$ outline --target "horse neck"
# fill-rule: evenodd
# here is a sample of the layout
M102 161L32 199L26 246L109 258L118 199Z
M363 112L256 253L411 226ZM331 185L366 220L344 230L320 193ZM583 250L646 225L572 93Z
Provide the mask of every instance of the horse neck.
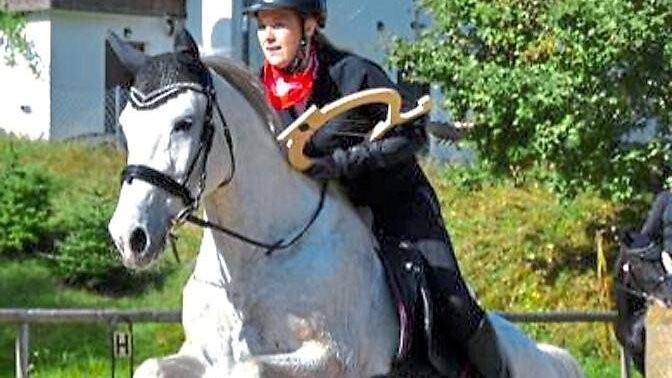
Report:
M235 169L232 181L227 185L214 191L204 198L205 213L209 221L236 231L248 237L267 243L273 243L282 238L291 238L306 224L318 205L320 194L318 186L289 166L264 122L244 97L223 80L216 78L215 83L218 95L218 103L231 131ZM204 266L210 280L216 280L222 284L235 280L236 272L259 260L264 250L213 230L206 230L199 255L199 265ZM221 132L222 128L218 123L211 159L217 164L228 164L230 157L225 148L226 142Z
M615 276L614 278L617 285L614 293L616 308L621 320L640 316L638 312L646 307L646 302L643 298L628 291L629 290L635 290L626 281L626 274L623 269L624 265L628 263L627 259L624 255L624 252L620 252L614 265Z

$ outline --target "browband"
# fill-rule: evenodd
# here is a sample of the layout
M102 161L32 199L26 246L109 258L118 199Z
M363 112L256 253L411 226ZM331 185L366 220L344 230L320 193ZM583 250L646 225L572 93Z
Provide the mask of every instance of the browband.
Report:
M129 100L134 108L139 109L144 109L153 108L161 104L167 100L187 90L191 90L205 94L207 93L206 89L200 84L192 82L180 82L171 84L170 84L146 94L134 87L130 88Z

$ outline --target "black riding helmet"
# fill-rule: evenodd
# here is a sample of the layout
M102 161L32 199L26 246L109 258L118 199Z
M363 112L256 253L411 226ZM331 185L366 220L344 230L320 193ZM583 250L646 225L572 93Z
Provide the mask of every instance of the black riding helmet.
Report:
M243 11L246 14L254 14L258 11L284 8L293 9L305 16L312 15L317 16L318 25L321 27L325 27L327 15L326 0L246 0L246 5Z

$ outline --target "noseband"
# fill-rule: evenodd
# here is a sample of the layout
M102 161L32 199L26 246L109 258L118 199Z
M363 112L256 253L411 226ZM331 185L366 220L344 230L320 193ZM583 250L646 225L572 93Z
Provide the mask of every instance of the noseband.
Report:
M176 217L173 221L173 227L186 221L204 228L211 228L252 245L266 249L266 255L270 255L273 251L290 247L304 235L317 218L323 207L326 194L326 183L322 185L320 197L318 205L305 226L289 240L281 239L273 243L260 242L237 232L197 217L193 214L199 206L201 198L205 188L207 161L212 147L215 125L213 117L213 109L217 109L217 114L222 123L224 134L229 152L231 170L230 175L219 184L218 188L226 186L233 180L236 168L233 142L230 130L219 105L216 100L216 94L211 76L208 72L206 86L191 82L171 84L147 94L143 93L134 87L130 89L129 101L134 108L140 110L154 109L169 99L190 90L205 95L208 101L198 149L184 177L178 180L148 166L144 165L128 165L122 170L121 181L130 184L135 179L141 180L159 188L172 195L181 199L186 206ZM189 180L200 160L200 171L196 195L193 195L188 185Z

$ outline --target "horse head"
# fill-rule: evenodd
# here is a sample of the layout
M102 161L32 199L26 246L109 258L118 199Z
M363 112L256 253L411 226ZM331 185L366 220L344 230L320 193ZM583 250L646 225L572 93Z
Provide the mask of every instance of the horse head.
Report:
M226 127L216 102L210 72L201 61L197 45L186 30L181 29L175 34L174 51L150 57L136 49L113 33L107 37L119 60L134 77L134 83L130 90L129 101L120 116L119 122L127 142L127 165L122 174L122 185L117 206L109 225L109 231L127 267L144 268L154 261L163 249L172 226L197 207L202 196L223 182L233 169L222 156L208 156L225 154L224 146L231 148L230 141L217 125Z
M667 307L672 307L672 257L668 251L664 251L652 240L647 236L635 231L625 231L622 236L619 256L617 262L616 279L618 283L617 289L639 298L645 302Z

